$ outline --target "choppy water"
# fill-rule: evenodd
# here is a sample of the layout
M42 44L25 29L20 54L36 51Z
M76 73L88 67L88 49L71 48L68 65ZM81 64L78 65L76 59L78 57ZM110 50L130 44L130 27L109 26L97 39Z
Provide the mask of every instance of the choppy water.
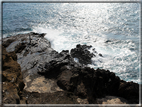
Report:
M87 65L95 69L98 68L102 68L107 69L116 73L122 79L128 81L132 81L140 83L139 75L140 71L140 55L139 50L140 46L140 35L139 31L140 19L140 3L3 3L3 37L11 36L20 33L25 33L33 31L40 33L47 33L46 38L51 41L52 47L59 52L63 50L69 50L74 47L78 44L84 44L91 45L95 48L97 52L102 54L103 57L96 56L95 58L92 58L92 64Z

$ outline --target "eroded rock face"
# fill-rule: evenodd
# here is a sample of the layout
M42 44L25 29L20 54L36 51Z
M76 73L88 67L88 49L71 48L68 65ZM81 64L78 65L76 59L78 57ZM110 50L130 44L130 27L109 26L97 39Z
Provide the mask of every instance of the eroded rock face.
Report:
M15 53L13 52L7 53L6 49L3 46L2 49L2 71L3 69L2 76L2 87L3 85L2 93L3 101L1 101L5 104L20 104L20 100L21 101L25 98L20 95L23 92L21 92L23 89L25 85L23 81L22 74L21 75L21 70L20 66L16 61L17 58ZM25 103L26 103L26 100L22 101Z

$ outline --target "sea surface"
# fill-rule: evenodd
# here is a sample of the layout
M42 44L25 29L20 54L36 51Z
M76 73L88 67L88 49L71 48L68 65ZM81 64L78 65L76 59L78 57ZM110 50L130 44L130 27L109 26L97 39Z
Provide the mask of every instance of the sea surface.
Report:
M106 69L116 73L116 75L123 79L127 81L132 81L140 83L140 3L3 3L3 23L2 27L3 37L12 36L21 33L35 32L40 33L46 33L46 37L51 43L52 48L59 52L63 50L71 50L71 48L75 48L76 44L83 44L92 45L95 50L103 55L103 57L97 56L92 59L92 64L87 65L93 69L100 68Z

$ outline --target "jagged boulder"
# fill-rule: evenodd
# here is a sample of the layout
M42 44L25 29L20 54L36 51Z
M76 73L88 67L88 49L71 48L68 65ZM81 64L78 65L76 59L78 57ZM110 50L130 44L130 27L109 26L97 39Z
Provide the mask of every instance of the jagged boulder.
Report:
M70 69L74 67L78 67L81 66L81 65L75 62L74 62L73 58L69 55L69 51L68 50L64 50L58 54L53 58L52 59L51 61L47 62L46 63L44 67L45 70L41 71L43 72L37 72L40 74L44 74L46 76L50 76L54 75L55 77L54 77L55 79L57 75L59 75L61 71L60 69L64 66L66 66L64 65L68 66L68 69Z
M79 62L79 63L87 65L87 64L91 64L91 58L96 55L92 54L94 53L90 53L89 49L93 46L81 45L79 44L75 47L77 48L71 49L71 52L70 53L73 58L78 58Z

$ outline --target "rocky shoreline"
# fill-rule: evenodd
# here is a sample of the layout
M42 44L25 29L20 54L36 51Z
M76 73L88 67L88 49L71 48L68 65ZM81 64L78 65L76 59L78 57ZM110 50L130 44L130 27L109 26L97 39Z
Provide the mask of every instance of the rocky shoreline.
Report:
M69 52L68 50L64 50L59 53L52 49L49 41L44 38L45 34L40 34L32 32L27 34L21 34L3 39L2 46L2 83L3 81L2 88L3 86L2 93L2 103L5 104L139 104L139 84L132 82L127 82L121 79L112 72L108 70L100 69L99 68L95 70L86 66L86 65L91 63L91 58L96 55L87 50L92 46L82 45L78 44L76 47ZM103 57L103 54L99 54L96 52L100 57Z

